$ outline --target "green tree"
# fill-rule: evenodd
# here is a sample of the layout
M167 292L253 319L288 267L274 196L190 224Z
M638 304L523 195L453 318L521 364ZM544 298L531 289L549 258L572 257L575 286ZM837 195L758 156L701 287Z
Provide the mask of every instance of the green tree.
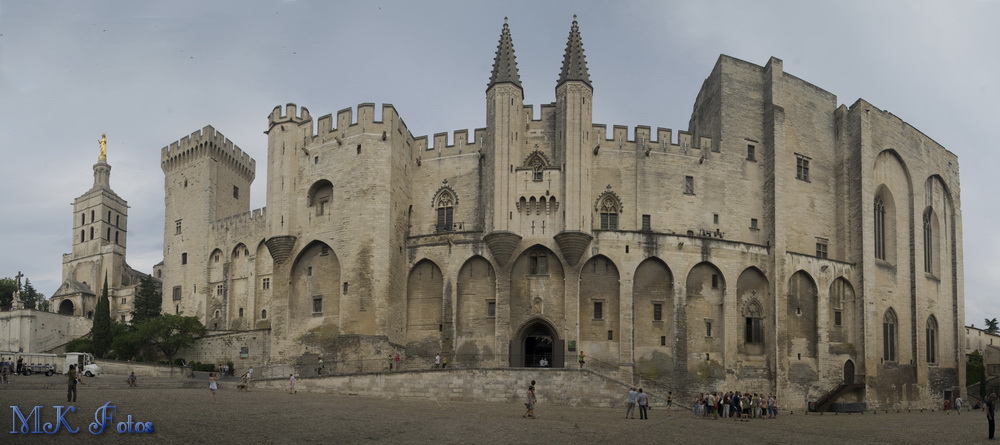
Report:
M135 325L130 325L116 321L113 326L113 330L114 334L111 346L112 352L111 357L121 360L127 360L134 359L140 352L147 343L139 334Z
M143 339L146 343L155 347L172 363L174 357L180 350L193 344L196 337L204 335L206 328L196 317L170 314L163 315L145 320L135 328L139 338Z
M985 368L982 355L977 350L967 355L966 374L966 386L973 385L979 383L980 385L980 397L985 396Z
M14 279L8 277L6 278L0 279L0 310L4 311L9 310L12 305L13 295L16 290L16 283Z
M21 300L25 303L25 308L32 309L37 309L40 303L45 300L45 297L34 288L29 279L26 278L21 293Z
M985 331L990 334L997 335L1000 330L1000 323L996 317L992 319L985 319L986 328Z
M159 316L161 312L162 300L161 284L149 275L143 277L138 287L134 301L134 306L132 324L138 324L145 320Z
M66 344L66 352L84 352L93 353L93 344L90 338L83 337L72 340Z
M110 305L109 301L107 277L106 275L102 291L95 309L91 334L94 354L103 358L110 351L114 334L112 321L110 315Z

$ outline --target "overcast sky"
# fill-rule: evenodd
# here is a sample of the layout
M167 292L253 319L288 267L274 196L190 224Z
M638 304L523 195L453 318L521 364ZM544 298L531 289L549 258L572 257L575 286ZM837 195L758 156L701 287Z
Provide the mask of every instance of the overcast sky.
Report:
M0 278L23 271L40 292L50 296L60 285L62 254L71 251L72 201L91 187L101 132L107 132L112 188L129 203L128 263L146 273L162 258L164 203L160 148L210 123L258 161L257 179L251 191L253 209L265 205L266 117L274 106L293 102L319 116L364 102L393 103L415 136L485 126L485 90L504 17L508 16L527 104L551 103L573 14L577 14L594 89L594 122L686 129L694 98L721 53L762 65L772 56L783 59L785 71L835 94L844 105L863 98L903 119L959 156L964 243L966 324L1000 316L994 297L1000 292L1000 235L996 229L999 150L997 146L1000 58L1000 1L760 1L610 2L506 1L502 2L366 1L175 1L165 2L0 0L0 186Z

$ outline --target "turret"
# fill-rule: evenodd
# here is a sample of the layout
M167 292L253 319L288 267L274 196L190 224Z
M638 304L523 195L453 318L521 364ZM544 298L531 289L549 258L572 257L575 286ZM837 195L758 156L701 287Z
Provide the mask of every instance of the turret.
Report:
M565 231L590 231L591 214L589 210L590 196L590 169L593 149L597 142L588 138L592 127L592 103L593 91L587 67L577 20L575 15L570 32L559 79L556 88L556 128L557 150L565 161L564 188L566 195L565 220Z
M296 201L295 191L296 187L295 182L299 173L299 161L307 152L305 146L313 134L313 121L307 108L303 107L297 110L297 105L289 103L285 105L284 112L281 106L276 106L268 117L268 153L267 184L268 232L273 236L267 240L267 245L275 262L279 264L284 262L291 250L295 240L290 231L296 225L293 219L297 213L292 211L289 206Z
M508 173L510 166L518 162L521 155L519 142L523 136L524 126L521 111L523 107L523 93L518 71L509 27L505 18L489 84L487 90L487 126L486 139L483 149L485 157L484 171L485 185L483 192L486 205L484 227L486 232L503 231L509 230L514 191L513 176Z

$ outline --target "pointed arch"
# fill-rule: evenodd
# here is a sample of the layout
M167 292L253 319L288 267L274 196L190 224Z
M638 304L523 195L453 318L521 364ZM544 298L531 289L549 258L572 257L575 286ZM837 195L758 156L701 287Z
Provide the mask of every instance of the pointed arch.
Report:
M674 282L672 271L662 259L650 256L639 264L633 274L633 303L636 352L638 357L653 356L654 351L670 351L674 344L675 336L674 331L676 324L674 317Z
M563 266L558 256L545 245L535 244L525 249L512 261L510 279L510 325L519 325L534 317L544 317L550 320L563 320L566 309L565 304L565 278Z
M883 316L882 345L882 358L883 362L897 362L898 330L898 316L893 308L889 307L885 312Z
M858 312L854 289L850 282L844 277L838 277L831 284L829 292L829 303L828 338L830 342L855 343L857 336L855 327Z
M685 350L680 350L675 354L679 357L688 353L718 357L719 362L723 362L724 340L727 334L725 324L724 301L726 281L720 269L711 262L705 261L694 266L687 274L685 291L687 299L686 307L687 327L684 340L678 339L678 345ZM688 361L689 371L695 370L698 365L696 361Z
M455 230L454 214L455 210L459 203L458 196L454 189L445 181L435 194L432 200L432 207L436 209L437 217L435 228L437 232L451 231Z
M938 353L938 324L935 316L933 314L928 317L926 324L925 335L926 361L929 363L938 363L939 354Z
M589 350L592 355L611 354L617 355L617 343L620 339L620 276L618 268L611 259L603 255L595 255L585 263L580 272L579 322L581 342L593 342L593 344L581 345Z
M817 357L818 341L818 291L816 283L812 276L803 270L798 270L790 278L788 284L787 311L787 319L786 328L790 340L787 344L790 349L786 352L791 356L798 354L813 358ZM805 345L804 349L800 350L797 345ZM795 339L802 339L797 343Z
M595 211L599 214L600 230L618 230L619 215L624 211L621 198L613 191L610 183L597 199L595 205Z
M743 353L754 355L763 355L765 351L765 345L770 342L765 337L765 322L767 318L766 303L770 301L769 289L770 289L769 281L759 268L751 266L745 269L737 279L737 303L740 311L742 332L742 337L738 344L738 350Z
M307 198L308 206L314 208L313 213L317 216L321 216L330 213L334 189L332 182L326 179L322 179L313 183L309 188Z
M406 317L406 336L408 355L426 357L430 358L441 351L441 333L443 329L443 285L444 281L440 267L434 262L428 259L423 259L414 265L410 271L407 284Z
M496 274L491 263L482 256L477 255L468 259L459 271L457 282L456 309L456 358L452 361L461 366L475 366L495 353L491 347L496 337L497 287Z
M294 332L303 332L309 328L324 324L340 328L340 302L342 295L340 290L341 268L338 257L329 245L319 240L312 240L295 257L291 270L288 301L289 309L288 321Z

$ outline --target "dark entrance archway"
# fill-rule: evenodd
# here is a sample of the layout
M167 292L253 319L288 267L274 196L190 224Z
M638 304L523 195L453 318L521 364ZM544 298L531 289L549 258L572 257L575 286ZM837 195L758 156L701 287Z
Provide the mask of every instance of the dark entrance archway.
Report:
M73 302L70 300L66 299L59 304L58 313L62 315L74 315L74 310L75 308Z
M562 368L565 364L565 352L564 340L559 339L555 329L551 324L542 319L534 319L525 323L518 332L516 338L510 341L510 352L509 361L511 367L539 367L543 358L549 363L547 367Z
M844 383L848 385L854 384L855 370L855 366L853 361L849 359L845 362L844 367Z

